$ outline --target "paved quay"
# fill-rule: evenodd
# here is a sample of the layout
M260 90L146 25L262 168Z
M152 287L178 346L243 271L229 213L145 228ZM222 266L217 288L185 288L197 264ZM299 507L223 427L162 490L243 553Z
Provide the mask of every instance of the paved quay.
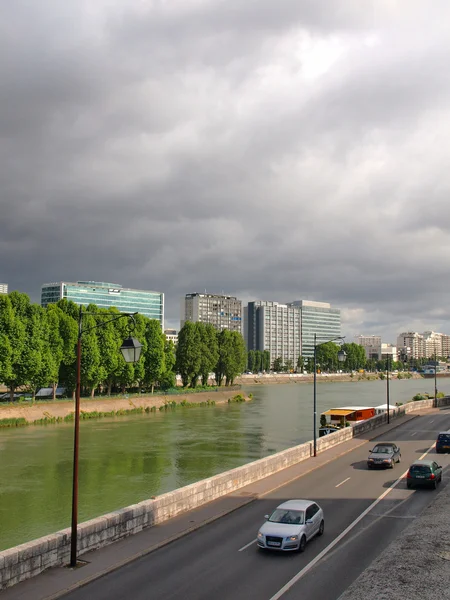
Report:
M413 600L419 598L423 600L450 600L450 484L443 480L443 488L436 498L419 517L412 522L354 582L338 600ZM418 490L414 493L427 493L429 490Z
M388 425L383 426L324 451L315 458L311 458L268 477L253 483L215 501L134 535L96 551L90 552L82 555L83 566L73 569L65 567L53 568L32 579L25 581L5 590L1 594L2 600L48 600L55 599L127 564L138 558L147 554L253 501L323 465L380 436L419 416L415 414L397 418ZM424 410L418 414L427 414L429 410ZM384 596L391 599L397 596ZM445 593L439 598L446 598ZM443 563L444 559L436 558Z

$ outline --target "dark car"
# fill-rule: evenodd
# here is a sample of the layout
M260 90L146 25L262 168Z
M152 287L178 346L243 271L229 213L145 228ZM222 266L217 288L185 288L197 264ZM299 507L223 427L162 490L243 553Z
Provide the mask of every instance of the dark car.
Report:
M394 443L388 442L380 442L371 450L367 460L367 464L369 469L376 467L387 468L393 468L395 464L400 462L401 456L400 448Z
M442 467L432 460L417 460L410 467L407 474L407 488L410 489L415 486L424 486L436 488L438 483L442 481Z
M450 452L450 431L444 431L446 432L441 432L439 433L437 438L435 447L436 453Z

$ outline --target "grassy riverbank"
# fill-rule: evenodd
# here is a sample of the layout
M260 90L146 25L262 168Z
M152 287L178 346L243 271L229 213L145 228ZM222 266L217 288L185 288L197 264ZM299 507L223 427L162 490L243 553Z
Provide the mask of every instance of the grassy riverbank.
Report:
M209 406L234 402L243 402L251 398L233 390L224 389L215 391L216 389L169 396L161 395L143 395L121 398L117 397L113 398L98 397L94 398L82 398L80 404L80 414L82 419L126 416L134 414L142 414L160 411L197 406ZM25 402L0 405L0 427L12 427L33 424L48 424L72 421L74 417L74 402L70 400L57 400L59 401L31 402Z

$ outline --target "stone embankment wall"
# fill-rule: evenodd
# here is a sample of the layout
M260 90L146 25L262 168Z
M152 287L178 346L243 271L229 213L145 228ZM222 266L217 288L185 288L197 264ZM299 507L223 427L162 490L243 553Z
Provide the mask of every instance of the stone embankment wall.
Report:
M78 530L78 542L79 554L101 547L138 532L145 528L165 521L181 513L189 511L195 508L311 457L312 453L312 442L308 442L259 460L162 495L102 516L79 525ZM67 563L69 559L70 549L70 528L4 551L0 552L0 590L37 575L47 568ZM385 414L317 439L317 448L319 452L376 428L388 421ZM393 418L411 412L433 407L433 399L409 403L394 410ZM450 397L438 399L438 406L450 406Z

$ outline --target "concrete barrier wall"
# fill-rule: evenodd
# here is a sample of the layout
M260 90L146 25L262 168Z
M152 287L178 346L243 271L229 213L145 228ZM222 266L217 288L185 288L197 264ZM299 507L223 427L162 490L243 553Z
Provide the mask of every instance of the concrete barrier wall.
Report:
M177 515L195 508L309 458L312 454L312 443L308 442L248 464L151 499L102 516L79 525L78 530L78 541L79 555L91 550L96 549L138 532L145 528L165 521ZM54 534L46 536L19 546L0 552L0 590L36 575L48 568L69 562L70 548L70 529L65 529ZM388 417L384 414L317 439L317 452L322 452L331 447L341 443L386 423ZM434 400L425 400L406 404L393 411L392 417L432 407ZM450 405L450 397L438 399L438 406Z

